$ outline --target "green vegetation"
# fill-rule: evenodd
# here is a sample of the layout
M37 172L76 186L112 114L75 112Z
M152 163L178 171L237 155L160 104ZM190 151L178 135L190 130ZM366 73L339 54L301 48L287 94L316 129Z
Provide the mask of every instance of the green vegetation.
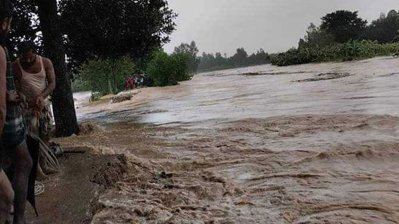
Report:
M197 72L200 61L200 60L197 56L197 55L199 51L194 41L193 41L189 44L183 43L179 46L174 49L174 53L177 54L186 54L189 59L188 62L189 73L195 73Z
M319 48L313 47L307 47L295 49L296 48L291 49L284 53L277 54L272 57L272 64L280 66L292 65L299 64L319 62L336 61L342 60L345 61L357 59L369 58L373 57L380 56L392 55L399 51L399 43L394 43L380 44L376 41L363 40L361 41L350 41L346 43L342 44L339 43L332 45Z
M334 12L328 14L322 18L322 22L320 26L320 30L325 31L325 32L334 36L335 41L339 43L344 43L350 40L358 40L366 28L367 21L362 19L358 17L358 11L353 12L341 10Z
M261 49L257 52L248 56L247 52L242 48L237 49L237 53L229 58L218 53L216 55L203 53L202 57L198 57L198 48L193 40L190 44L183 43L174 49L174 53L169 55L162 51L155 51L149 59L145 61L140 61L140 70L143 70L154 86L163 86L176 85L182 81L190 80L193 74L199 70L206 71L263 64L270 62L270 56ZM78 72L78 74L73 84L74 91L84 91L89 90L101 93L102 95L111 93L115 94L123 89L123 84L127 77L134 74L137 63L133 63L129 57L125 56L117 59L103 59L91 60L84 64Z
M383 14L381 14L380 18L379 18L371 23L366 29L364 35L363 35L365 39L368 39L377 41L381 43L398 42L399 40L399 13L394 10L391 10L387 15Z
M138 73L135 64L131 58L126 56L115 59L103 59L91 60L84 64L79 70L73 84L73 91L92 91L98 93L102 96L108 94L115 94L123 90L126 79L130 76ZM170 55L162 51L156 51L145 65L144 64L147 77L153 85L160 86L177 85L178 82L191 79L193 72L193 55L187 52L174 53Z
M342 11L342 10L328 14L322 18L322 22L319 28L312 24L310 25L304 38L299 40L298 48L293 48L283 53L273 55L271 59L272 64L282 66L307 63L331 61L342 61L369 58L379 56L396 55L399 51L399 13L393 10L388 13L388 16L383 15L368 26L366 21L359 18L357 12Z
M189 66L192 59L189 54L180 53L176 53L169 55L164 52L161 51L154 53L153 58L148 64L146 72L153 81L155 86L161 86L174 85L178 84L178 82L187 80L191 79L190 67Z
M56 24L62 28L56 30L62 33L64 46L59 46L59 48L64 50L68 57L68 64L69 68L73 68L75 72L84 64L91 60L95 60L98 58L111 58L116 59L127 55L136 61L146 59L151 56L152 52L157 49L161 48L163 44L169 42L169 36L175 29L175 25L174 21L177 16L169 6L167 0L136 1L128 0L108 1L110 0L50 0L56 3L55 13L59 16L53 20L59 22L59 24L55 22L50 24ZM23 40L33 40L38 46L39 52L43 52L44 48L43 40L43 25L39 19L39 11L37 5L37 1L25 0L11 0L15 7L15 15L13 18L12 30L9 36L8 47L12 55L16 55L16 46ZM46 2L51 2L46 0L40 0Z
M265 64L270 63L270 58L269 54L265 52L261 49L255 53L248 55L244 48L239 48L236 52L232 57L227 57L225 54L223 57L221 53L211 54L203 53L201 57L199 58L200 62L198 69L200 71L211 71L225 69L250 66Z
M86 85L90 86L90 90L93 91L98 92L104 95L110 93L114 94L124 89L124 85L126 77L133 74L134 70L134 63L129 57L125 56L117 59L103 59L91 60L84 64L79 71L78 80Z
M75 79L72 83L72 92L76 92L91 91L91 87L89 82L84 80L83 79L79 77L80 78Z
M71 58L70 63L71 67L76 68L88 61L98 58L116 59L127 55L135 60L149 58L153 51L169 41L169 36L175 29L174 19L178 16L170 9L166 0L137 1L127 0L120 0L116 1L102 0L89 1L85 0L60 0L60 6L61 24L64 30L66 38L66 53Z
M189 59L188 65L189 67L189 72L192 73L210 71L233 68L244 67L265 64L270 63L270 55L262 49L259 50L255 53L249 55L244 48L238 48L233 56L229 57L218 52L216 54L208 53L203 52L202 56L197 56L199 52L195 42L193 41L189 44L183 43L179 46L175 48L174 53L180 54L181 53L188 55Z

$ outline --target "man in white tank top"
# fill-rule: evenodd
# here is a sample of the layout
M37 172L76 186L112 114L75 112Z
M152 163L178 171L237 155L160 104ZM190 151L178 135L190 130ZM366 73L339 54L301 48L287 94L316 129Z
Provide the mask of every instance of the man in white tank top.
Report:
M48 99L54 90L56 85L55 80L55 74L53 65L50 59L41 56L35 53L34 46L32 42L24 42L19 47L20 56L13 64L13 70L16 76L18 85L18 90L26 99L28 109L24 115L28 126L28 130L40 136L43 140L47 140L47 136L43 136L44 133L39 133L40 131L44 131L48 134L46 129L50 122L50 118L51 116L49 108L50 104ZM44 123L39 119L45 119ZM44 125L47 127L38 127Z
M40 56L35 53L33 44L28 42L20 44L19 48L20 58L15 61L12 65L12 70L14 74L18 93L26 102L26 105L23 111L27 133L33 140L28 140L28 147L34 147L33 151L38 151L39 142L38 138L44 139L44 137L40 131L44 129L40 126L47 126L49 122L41 122L52 115L49 114L49 104L47 99L55 88L55 75L52 63L49 59ZM24 206L21 209L21 214L23 214Z

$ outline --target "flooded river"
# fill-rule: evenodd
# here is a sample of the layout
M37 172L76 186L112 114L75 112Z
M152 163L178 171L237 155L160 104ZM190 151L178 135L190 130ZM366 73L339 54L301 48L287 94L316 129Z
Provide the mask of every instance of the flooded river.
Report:
M113 105L106 100L92 104L87 103L88 93L77 94L79 120L96 124L91 133L59 141L63 144L72 147L85 146L97 153L110 154L126 154L130 167L124 179L114 188L101 195L99 200L100 208L94 218L93 223L332 223L399 223L399 58L376 58L357 62L314 64L278 68L270 65L198 74L191 80L172 87L140 89L132 100Z
M162 124L169 123L185 123L202 122L211 120L220 121L228 121L252 118L265 118L275 116L282 116L304 114L329 114L344 113L383 114L399 115L399 59L385 58L380 58L354 63L335 63L311 65L305 65L280 68L269 65L207 73L196 75L192 81L185 82L176 87L158 88L145 90L143 96L139 96L137 102L141 101L144 105L121 108L117 105L110 105L96 116L106 115L109 119L137 119L141 122ZM327 73L337 73L336 79L317 81L317 79L329 78ZM349 75L339 79L340 75ZM109 114L110 109L115 113ZM314 77L316 81L309 81Z

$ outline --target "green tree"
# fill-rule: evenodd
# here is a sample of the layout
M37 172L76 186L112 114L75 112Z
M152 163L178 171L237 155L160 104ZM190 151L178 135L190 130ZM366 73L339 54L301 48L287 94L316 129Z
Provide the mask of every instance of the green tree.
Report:
M254 53L248 56L248 53L243 48L239 48L233 56L228 58L225 53L223 57L219 51L215 55L211 53L206 53L204 52L200 58L199 71L208 71L225 69L239 67L258 65L270 63L271 58L269 54L262 49L261 49Z
M23 40L27 40L34 41L39 45L37 46L42 46L41 42L42 38L40 31L40 25L39 27L40 22L38 18L38 10L36 6L33 1L29 0L12 0L14 7L14 12L15 16L13 18L11 30L10 34L8 36L8 41L7 46L10 53L12 57L16 57L17 53L17 45ZM43 50L40 47L39 50Z
M186 54L190 57L189 66L188 64L191 73L196 73L200 62L199 57L198 59L197 55L199 51L195 42L196 41L192 41L190 44L184 43L183 43L174 49L174 53L181 54Z
M252 65L256 65L265 64L270 62L270 57L268 53L266 53L262 48L255 53L251 54L246 60L246 65L250 66Z
M80 79L84 82L88 83L92 91L99 92L103 95L112 93L113 94L123 90L124 86L124 82L126 78L134 73L135 68L134 64L130 58L126 56L116 59L103 59L91 60L84 64L79 71L79 75L78 80Z
M241 66L245 65L248 55L244 48L238 48L236 51L235 55L233 55L231 59L233 64L237 67L241 67Z
M175 47L174 52L175 53L189 54L190 56L195 57L197 56L198 52L199 52L196 44L195 41L193 41L189 44L185 43L180 44L178 47Z
M312 23L311 23L304 38L305 39L300 39L299 46L299 48L311 47L316 48L324 47L335 43L333 34L328 33L324 30L322 30L318 27Z
M191 79L188 64L190 59L187 54L183 54L177 53L170 55L164 52L161 51L154 53L153 58L148 64L147 69L147 74L151 77L154 82L155 86L160 86L177 85L178 82L187 80Z
M214 68L216 64L215 61L215 56L212 54L210 54L203 52L201 58L200 56L199 70L203 71L206 70Z
M220 68L224 68L229 67L229 63L230 63L228 58L225 57L227 56L221 56L223 55L219 52L217 52L216 54L215 52L214 62L214 66L216 66Z
M118 58L122 56L128 55L134 59L141 59L150 56L151 52L162 47L160 46L169 41L169 36L175 28L174 20L177 15L169 8L166 0L148 0L144 1L122 0L111 1L107 0L60 0L60 6L61 20L66 36L67 54L71 62L75 67L80 65L88 60L100 58Z
M333 35L336 41L340 43L344 43L350 40L355 40L360 38L366 27L367 21L362 19L358 17L358 11L353 12L344 10L340 10L335 12L328 14L322 18L322 23L320 29L329 33Z
M391 10L386 17L383 13L379 19L373 21L367 28L367 30L364 36L364 38L371 40L375 40L381 43L386 43L390 42L395 41L398 36L399 26L399 14L396 10Z

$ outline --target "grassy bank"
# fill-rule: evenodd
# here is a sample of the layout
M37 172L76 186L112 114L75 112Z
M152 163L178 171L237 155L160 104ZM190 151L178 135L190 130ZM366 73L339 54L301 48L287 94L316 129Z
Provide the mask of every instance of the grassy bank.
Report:
M370 41L365 40L361 41L352 41L342 44L336 44L320 48L310 48L306 47L295 49L291 49L286 52L277 54L272 57L272 65L283 66L299 64L320 62L337 61L344 61L361 59L370 58L378 56L387 56L394 55L399 53L399 43L394 43L380 44L375 41Z

